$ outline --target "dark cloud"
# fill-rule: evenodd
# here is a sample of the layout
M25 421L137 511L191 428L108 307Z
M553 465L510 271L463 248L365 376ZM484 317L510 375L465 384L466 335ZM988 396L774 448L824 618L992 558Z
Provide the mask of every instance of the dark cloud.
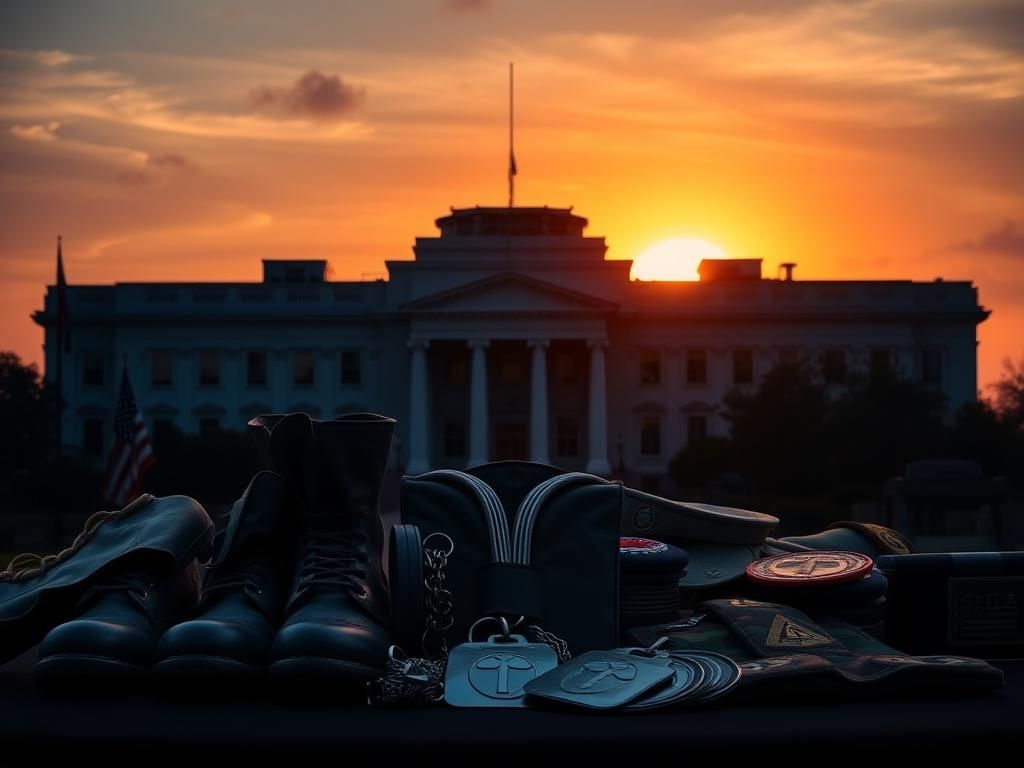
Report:
M483 10L489 6L491 0L442 0L441 6L445 9L456 13L469 12L473 12Z
M1002 225L972 240L968 240L953 246L953 250L963 251L980 252L1020 258L1024 258L1024 229L1020 228L1016 220L1005 220Z
M148 157L148 165L155 167L182 169L190 166L191 164L185 157L179 154L171 153L158 155Z
M888 3L878 6L876 13L878 20L891 30L910 35L936 30L950 31L983 44L1012 51L1024 51L1024 11L1019 0L973 0L962 3Z
M338 119L352 112L365 99L365 89L345 83L338 75L326 75L314 69L301 76L291 87L260 86L250 93L250 103L258 109L287 115L311 117L322 120Z

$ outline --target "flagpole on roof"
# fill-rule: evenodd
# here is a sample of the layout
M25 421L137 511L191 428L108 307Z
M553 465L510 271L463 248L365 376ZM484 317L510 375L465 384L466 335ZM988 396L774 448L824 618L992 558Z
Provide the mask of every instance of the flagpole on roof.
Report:
M513 84L514 86L513 62L509 62L509 166L508 171L509 205L511 209L514 205L514 178L517 173L517 169L514 154L514 107Z
M66 305L66 282L63 268L62 253L62 235L57 235L56 297L57 303L56 343L55 347L56 361L56 373L55 377L57 405L57 420L56 439L58 460L63 457L63 360L65 349L65 339L67 318Z

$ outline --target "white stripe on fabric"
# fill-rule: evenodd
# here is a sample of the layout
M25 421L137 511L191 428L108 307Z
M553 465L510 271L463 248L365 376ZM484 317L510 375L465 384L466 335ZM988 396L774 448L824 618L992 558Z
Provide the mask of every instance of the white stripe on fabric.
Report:
M412 478L418 480L449 480L466 486L477 498L483 508L490 535L492 558L494 562L510 562L511 546L507 518L500 500L490 486L475 476L456 470L445 469L425 473Z
M524 498L517 511L513 534L511 561L518 564L529 565L532 558L532 536L536 519L544 502L559 489L569 485L586 485L609 484L609 481L592 474L574 472L555 476L539 484Z

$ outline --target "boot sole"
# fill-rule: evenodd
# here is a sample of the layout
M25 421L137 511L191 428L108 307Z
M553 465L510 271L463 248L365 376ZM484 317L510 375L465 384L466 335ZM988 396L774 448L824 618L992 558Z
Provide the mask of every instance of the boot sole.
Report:
M62 654L42 658L37 662L34 672L35 681L40 687L55 688L76 688L80 686L131 686L146 678L150 669L113 658L80 654Z
M247 682L261 677L264 671L263 667L242 662L232 658L209 655L179 655L165 658L154 666L153 671L162 680L169 683L216 679L223 681Z
M272 680L284 683L298 682L309 683L328 681L343 683L361 683L375 680L383 674L383 670L357 663L320 657L290 657L274 662L268 669Z

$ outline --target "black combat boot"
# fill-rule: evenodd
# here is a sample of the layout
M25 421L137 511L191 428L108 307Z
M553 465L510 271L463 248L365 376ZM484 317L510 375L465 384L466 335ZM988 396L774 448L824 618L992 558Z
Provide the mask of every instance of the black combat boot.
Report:
M18 555L0 575L0 664L37 644L48 631L79 614L81 599L91 587L119 574L133 573L152 576L167 575L172 579L198 557L205 557L211 540L213 525L203 507L194 500L183 495L158 498L145 494L121 510L96 513L72 545L58 554L48 556Z
M36 682L43 686L60 687L120 681L135 681L156 662L158 641L167 628L195 609L199 596L198 563L194 560L183 570L177 573L142 566L140 557L137 565L120 573L106 574L87 589L76 608L75 618L52 629L39 645L39 658L35 670Z
M242 496L235 504L214 541L214 557L205 575L197 614L189 620L171 627L160 641L156 672L172 680L221 679L251 679L260 675L269 662L272 643L279 625L290 574L293 535L286 487L282 477L272 472L261 472L255 476Z
M384 533L378 507L380 488L388 461L395 420L373 414L350 414L331 421L312 421L303 413L259 419L250 423L262 433L263 451L294 485L299 501L296 507L299 529L296 569L283 624L274 641L270 671L277 679L363 681L379 677L384 667L391 638L388 628L388 601L381 561Z

